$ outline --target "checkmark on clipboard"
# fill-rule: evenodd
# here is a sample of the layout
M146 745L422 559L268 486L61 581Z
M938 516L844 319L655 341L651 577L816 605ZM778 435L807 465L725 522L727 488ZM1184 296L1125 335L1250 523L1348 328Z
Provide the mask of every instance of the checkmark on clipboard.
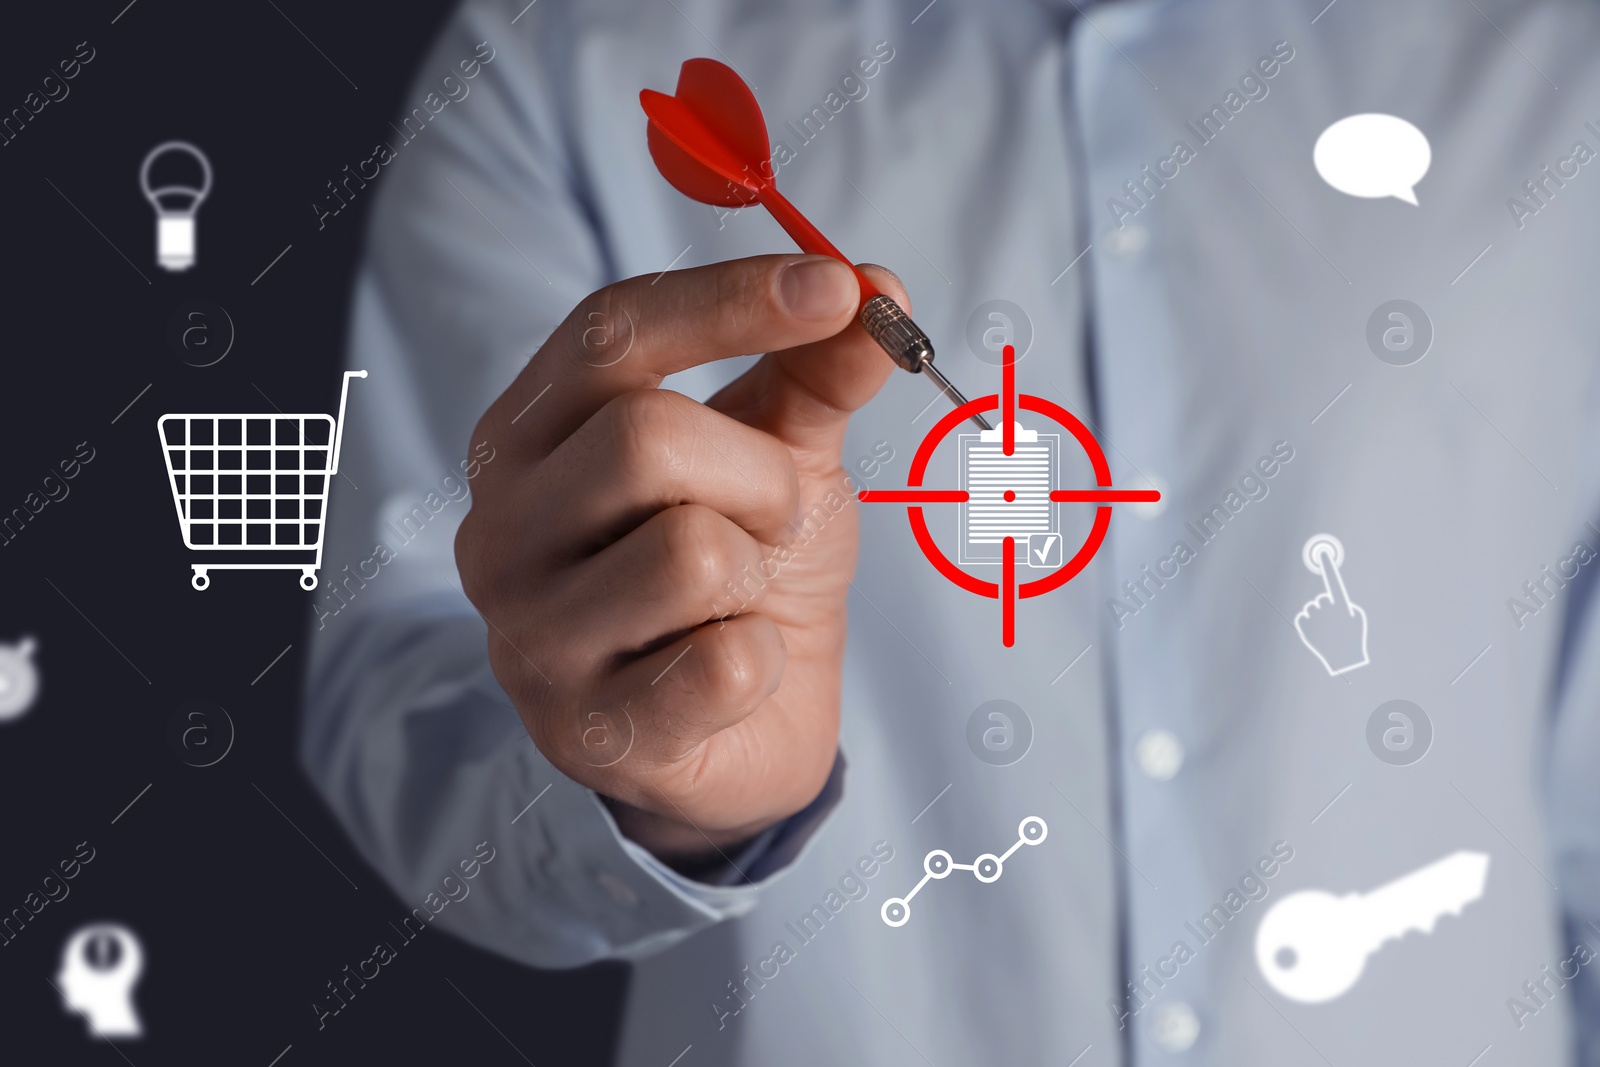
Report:
M1029 565L1036 568L1056 569L1062 565L1062 537L1056 533L1041 533L1031 535L1027 542Z

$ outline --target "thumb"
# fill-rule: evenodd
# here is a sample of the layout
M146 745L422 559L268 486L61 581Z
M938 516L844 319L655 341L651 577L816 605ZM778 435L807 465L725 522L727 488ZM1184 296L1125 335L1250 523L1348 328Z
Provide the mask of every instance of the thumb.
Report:
M707 405L776 437L800 454L797 459L804 470L810 458L829 470L837 463L848 418L878 392L895 368L894 362L854 319L841 332L824 340L766 354L756 365L709 400ZM886 269L864 264L861 269L879 289L909 311L911 302L898 278Z

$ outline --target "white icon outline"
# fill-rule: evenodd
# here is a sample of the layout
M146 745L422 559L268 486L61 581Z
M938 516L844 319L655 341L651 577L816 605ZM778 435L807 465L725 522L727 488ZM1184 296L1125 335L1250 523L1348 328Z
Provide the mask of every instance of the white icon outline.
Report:
M1409 872L1366 893L1352 892L1340 896L1318 889L1302 890L1281 898L1270 907L1258 925L1253 952L1261 974L1278 994L1300 1003L1321 1004L1340 998L1357 985L1370 960L1384 945L1411 932L1432 934L1440 916L1460 916L1466 907L1483 897L1490 860L1488 853L1461 850Z
M1046 839L1048 830L1045 820L1036 816L1028 816L1019 823L1017 840L1002 854L984 853L969 864L954 863L950 853L941 849L933 849L925 855L923 876L904 897L892 897L886 900L880 908L880 916L887 926L897 928L905 925L910 919L910 902L929 880L942 880L955 870L970 870L980 883L991 884L1002 876L1005 861L1023 845L1038 845ZM1037 837L1029 837L1030 830L1037 826Z
M55 983L63 1002L63 1010L83 1015L90 1036L104 1040L115 1038L141 1038L144 1030L131 996L143 970L144 956L139 939L126 927L112 922L100 922L81 927L71 935L65 945ZM87 959L88 944L96 937L106 937L116 940L120 954L112 969L102 971Z
M31 635L22 637L15 645L0 644L0 723L20 718L30 710L37 698L40 685L38 666L32 658L38 647L38 640Z
M157 263L169 272L184 272L196 263L196 214L212 189L212 168L204 152L189 142L173 140L159 144L147 154L140 167L140 186L142 193L155 209L157 221ZM150 171L155 159L170 152L185 152L200 162L203 178L200 189L175 185L151 189L149 182ZM187 206L180 208L163 206L162 197L187 196L191 199Z
M351 378L367 378L366 370L344 372L337 418L322 414L168 414L158 417L157 428L177 515L186 547L194 551L243 553L282 552L315 553L312 563L237 562L192 564L192 588L203 591L210 585L209 570L301 570L300 586L308 591L317 588L332 479L338 472L348 391ZM306 426L321 426L328 434L322 441L307 442ZM238 478L238 493L220 493L223 478ZM255 423L264 423L267 441L250 443ZM265 477L267 491L251 491L252 479ZM321 490L306 491L308 478L321 479ZM265 541L250 542L254 530L264 531ZM280 479L293 478L292 488L280 491ZM203 429L207 441L195 442L197 428ZM254 456L261 456L265 467L251 467ZM222 462L238 462L238 467L222 467ZM222 442L224 432L238 440ZM265 510L265 516L251 516L255 510ZM289 467L278 467L287 455ZM296 540L287 540L291 529Z
M1345 550L1341 541L1333 534L1319 533L1308 539L1302 548L1301 559L1307 569L1323 580L1324 590L1304 605L1294 618L1294 625L1302 643L1314 654L1331 676L1338 676L1370 664L1368 641L1369 627L1366 611L1351 599L1340 570L1345 558ZM1314 614L1330 610L1343 605L1348 617L1360 621L1360 659L1336 667L1307 634L1307 628Z

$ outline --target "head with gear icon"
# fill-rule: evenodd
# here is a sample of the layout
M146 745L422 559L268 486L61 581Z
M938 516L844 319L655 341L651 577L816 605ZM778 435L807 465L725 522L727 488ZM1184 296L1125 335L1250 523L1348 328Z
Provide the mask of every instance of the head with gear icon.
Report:
M142 1028L133 1004L132 991L143 969L143 955L138 940L127 928L111 923L99 923L79 929L67 942L56 982L66 1009L84 1015L91 1036L106 1038L142 1036Z

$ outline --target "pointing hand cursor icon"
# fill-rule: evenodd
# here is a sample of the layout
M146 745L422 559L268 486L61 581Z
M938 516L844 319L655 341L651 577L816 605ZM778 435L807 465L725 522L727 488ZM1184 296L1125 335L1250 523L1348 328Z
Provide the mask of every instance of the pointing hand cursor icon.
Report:
M1294 625L1302 641L1317 657L1330 674L1336 676L1369 664L1367 648L1368 621L1365 611L1351 599L1340 571L1345 555L1343 544L1331 534L1317 534L1308 540L1302 550L1302 559L1308 570L1322 578L1325 590L1305 604L1295 618Z

